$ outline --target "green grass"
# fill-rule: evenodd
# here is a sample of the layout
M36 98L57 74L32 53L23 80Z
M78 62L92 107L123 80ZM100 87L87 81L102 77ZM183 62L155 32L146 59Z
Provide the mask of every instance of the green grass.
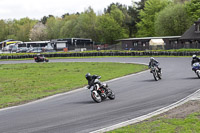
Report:
M0 65L0 108L21 104L30 101L42 98L48 96L63 92L66 92L77 88L82 87L88 83L85 78L85 74L89 72L93 74L101 75L102 77L101 81L107 80L137 72L147 69L147 66L134 64L114 63L97 63L94 62L90 63L43 63L21 64L12 64Z
M185 118L175 118L171 119L161 118L155 118L155 120L149 120L139 123L118 129L108 132L109 133L199 133L200 131L200 112L195 113L191 114Z

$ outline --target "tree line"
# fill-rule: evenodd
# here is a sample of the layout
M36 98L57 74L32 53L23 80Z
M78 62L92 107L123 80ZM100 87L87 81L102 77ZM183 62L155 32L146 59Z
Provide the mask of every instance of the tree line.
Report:
M139 2L134 2L132 6L123 5L119 3L112 3L106 8L105 8L103 13L95 13L91 6L87 8L84 12L71 14L67 13L60 17L56 17L52 15L44 16L41 20L37 20L28 18L23 18L19 20L0 20L0 41L8 39L14 39L24 41L38 41L55 39L62 38L90 38L97 43L103 43L114 44L117 39L136 37L143 37L166 36L177 36L181 35L196 21L200 18L200 0L142 0Z

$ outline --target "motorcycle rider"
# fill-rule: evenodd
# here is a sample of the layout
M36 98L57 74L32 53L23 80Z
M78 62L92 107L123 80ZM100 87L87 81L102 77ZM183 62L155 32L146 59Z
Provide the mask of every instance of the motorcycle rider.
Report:
M161 72L161 68L159 66L160 63L156 60L154 59L156 58L152 57L151 56L149 64L149 68L153 67L151 66L156 66L158 68L159 72ZM151 72L151 71L150 70L150 72Z
M96 78L101 77L97 75L92 75L89 73L88 72L85 76L85 77L88 81L88 85L90 85L86 88L90 89L90 87L94 85L94 82ZM101 85L100 81L99 83L98 83L100 87Z
M200 62L200 59L195 55L192 56L191 66L193 66L194 63Z
M41 55L39 54L41 53L37 54L36 58L37 56L37 60L40 60Z
M85 77L88 81L88 87L86 88L90 89L91 87L92 86L93 86L95 82L94 83L95 79L100 78L102 77L97 75L92 75L89 73L88 72L85 76ZM100 82L98 82L99 87L103 86L104 85ZM104 87L106 91L107 90L109 93L110 91L106 88L108 87Z

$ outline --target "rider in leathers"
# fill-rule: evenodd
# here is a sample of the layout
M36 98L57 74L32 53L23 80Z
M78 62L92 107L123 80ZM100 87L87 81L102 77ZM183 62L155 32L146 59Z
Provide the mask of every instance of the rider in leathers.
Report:
M150 60L149 64L149 68L151 68L151 66L156 66L161 73L161 68L157 65L159 65L159 63L156 59L155 61L155 58L151 57Z
M88 81L88 87L86 88L90 89L92 85L93 87L94 84L95 79L99 78L97 77L102 77L97 75L92 75L89 73L88 72L85 76L85 77ZM104 85L100 82L98 82L99 87L103 86ZM104 87L107 91L108 89L106 88L108 87ZM110 91L108 91L108 92L109 92Z
M192 58L193 58L191 62L191 66L193 66L194 63L200 62L200 59L195 55L193 55Z

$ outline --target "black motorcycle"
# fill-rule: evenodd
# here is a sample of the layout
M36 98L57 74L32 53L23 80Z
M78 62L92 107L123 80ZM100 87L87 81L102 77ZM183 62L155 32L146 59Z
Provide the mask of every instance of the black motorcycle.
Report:
M113 91L109 88L107 84L102 84L99 80L101 77L100 76L98 77L94 80L94 85L89 88L91 91L91 96L94 101L98 103L102 102L104 100L108 97L110 100L114 100L115 99L115 95Z
M44 57L45 56L40 56L38 57L34 57L35 62L49 62L49 59Z

